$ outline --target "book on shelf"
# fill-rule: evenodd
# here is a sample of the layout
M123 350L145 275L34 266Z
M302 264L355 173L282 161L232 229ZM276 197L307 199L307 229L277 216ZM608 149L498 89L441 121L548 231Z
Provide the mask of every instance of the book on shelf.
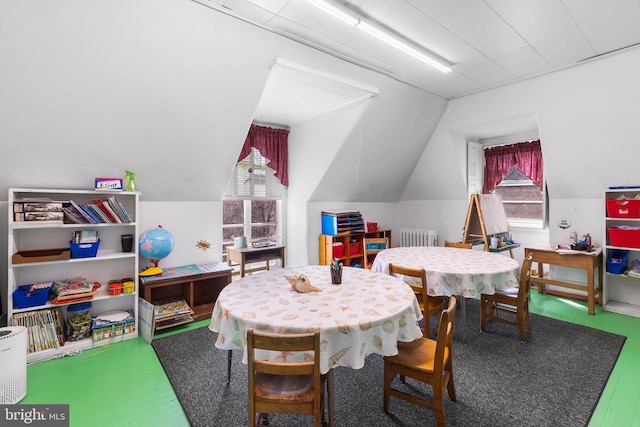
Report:
M64 207L63 209L65 222L70 223L79 224L83 224L88 223L88 221L76 211L73 207L69 205L68 207Z
M64 297L73 295L74 297L78 297L83 294L88 294L92 292L94 288L94 283L88 281L83 277L77 277L73 278L64 279L59 281L55 281L53 285L52 290L57 297Z
M122 223L122 221L117 214L113 211L108 202L104 203L102 200L95 198L97 199L93 199L94 204L97 206L106 217L107 221L105 222L116 223Z
M183 315L192 314L193 312L183 297L179 299L166 300L155 302L153 303L157 307L156 311L155 316L156 321Z
M67 202L56 201L49 199L16 199L13 204L14 222L31 221L35 221L58 222L62 221L64 216L63 205Z
M190 314L185 315L158 320L157 320L155 325L156 329L162 329L167 328L171 326L187 323L194 321Z
M112 222L106 214L94 203L87 203L86 206L99 218L102 223L110 223Z
M85 210L77 203L73 200L70 200L70 203L73 208L81 217L85 219L86 223L96 223L91 216L89 216Z
M130 223L133 221L122 203L114 196L110 196L107 200L112 209L119 217L123 223Z
M62 222L63 220L64 214L61 210L60 212L27 212L16 214L14 216L14 220L19 221L35 221L58 222Z
M50 349L57 348L64 344L64 334L62 334L63 327L60 320L61 314L58 309L53 308L48 309L17 313L12 316L11 323L14 326L26 326L28 339L27 352L28 353Z
M91 218L93 223L102 223L104 222L101 216L93 209L89 203L84 203L86 204L81 204L80 206Z

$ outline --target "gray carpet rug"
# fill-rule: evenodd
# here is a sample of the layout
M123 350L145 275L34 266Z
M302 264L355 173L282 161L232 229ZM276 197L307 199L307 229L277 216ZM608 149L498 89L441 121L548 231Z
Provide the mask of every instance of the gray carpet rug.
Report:
M452 403L445 394L445 415L448 426L564 426L583 426L587 425L625 341L625 337L537 315L532 315L532 332L527 343L520 343L517 328L499 323L489 323L486 333L479 331L479 301L468 299L466 317L466 340L462 342L460 328L456 328L454 343L454 375L458 401ZM216 335L205 327L153 340L152 344L192 426L247 426L247 372L239 352L233 352L232 383L226 384L227 352L214 347ZM357 370L340 367L335 369L335 426L400 426L435 425L435 418L432 411L392 397L389 415L382 410L382 357L370 354L363 369ZM312 425L311 417L304 415L270 415L270 424L281 426ZM407 384L417 393L430 394L430 389L408 379Z

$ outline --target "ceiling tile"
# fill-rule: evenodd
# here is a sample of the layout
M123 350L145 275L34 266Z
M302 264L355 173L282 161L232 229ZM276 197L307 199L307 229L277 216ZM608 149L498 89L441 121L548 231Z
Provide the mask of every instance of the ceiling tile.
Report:
M363 15L375 23L428 50L453 63L453 71L446 75L424 67L417 61L324 14L304 0L193 0L222 12L227 12L257 23L289 37L412 85L448 98L454 97L579 63L586 59L640 43L640 0L481 0L329 0Z

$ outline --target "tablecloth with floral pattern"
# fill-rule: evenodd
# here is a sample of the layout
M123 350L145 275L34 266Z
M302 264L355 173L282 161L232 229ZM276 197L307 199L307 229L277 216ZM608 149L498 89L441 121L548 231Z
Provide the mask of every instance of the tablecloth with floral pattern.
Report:
M367 354L396 355L398 341L412 341L423 335L418 322L422 316L415 294L403 281L385 274L357 268L344 267L341 285L331 285L329 266L302 266L273 270L250 275L229 284L220 292L214 307L209 328L218 334L216 347L229 350L243 349L243 362L247 363L246 346L246 330L250 328L259 331L284 334L305 333L319 331L321 343L321 372L325 373L333 367L344 366L357 369L363 367ZM294 290L285 276L305 274L313 286L320 288L320 292L301 293ZM261 358L292 360L288 354L263 353L256 355Z
M487 294L494 294L496 289L514 288L518 286L520 265L516 260L506 256L485 251L445 247L433 247L418 246L414 247L397 247L384 250L377 254L371 269L388 274L390 263L410 268L425 269L427 279L428 295L443 296L461 295L468 298L473 298L482 293Z

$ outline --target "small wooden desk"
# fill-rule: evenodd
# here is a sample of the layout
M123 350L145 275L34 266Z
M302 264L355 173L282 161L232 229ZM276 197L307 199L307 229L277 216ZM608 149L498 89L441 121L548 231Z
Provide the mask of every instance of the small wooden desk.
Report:
M240 248L235 248L231 247L227 248L227 262L229 266L232 266L232 261L240 265L240 271L241 277L245 277L245 268L246 264L258 262L266 262L266 270L269 270L269 261L278 259L281 261L281 265L284 269L285 246L279 245L272 246L257 248L250 247Z
M601 304L603 275L602 266L602 248L597 248L592 252L571 251L570 253L562 253L549 246L531 247L524 248L524 258L533 255L533 261L538 263L538 276L531 276L531 281L538 283L538 291L543 293L545 284L549 284L587 292L588 314L594 314L595 298L598 294L598 303ZM551 279L544 277L543 264L548 264L587 270L587 285L577 284ZM598 284L596 288L594 279L596 267L598 270Z

